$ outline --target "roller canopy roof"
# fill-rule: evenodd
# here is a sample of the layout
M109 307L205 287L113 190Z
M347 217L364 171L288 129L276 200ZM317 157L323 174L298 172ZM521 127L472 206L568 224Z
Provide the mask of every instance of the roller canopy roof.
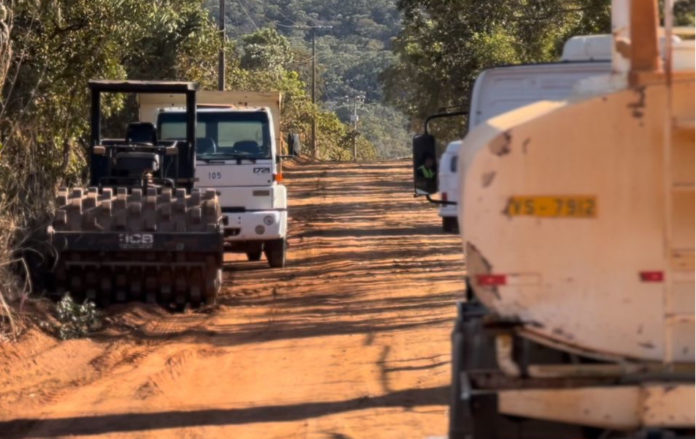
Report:
M172 81L150 81L128 80L91 80L87 83L92 91L107 92L142 93L183 93L196 91L198 86L195 82Z

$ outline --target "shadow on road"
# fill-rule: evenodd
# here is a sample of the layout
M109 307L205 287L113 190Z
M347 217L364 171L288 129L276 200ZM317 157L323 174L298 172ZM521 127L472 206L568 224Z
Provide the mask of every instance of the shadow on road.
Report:
M0 422L0 431L4 439L92 435L192 427L233 425L268 422L285 422L319 417L343 412L373 408L401 407L406 409L416 406L439 406L447 404L448 386L403 390L376 397L362 397L341 401L321 402L233 409L216 409L185 411L171 411L148 413L132 413L80 416L52 419L17 419Z
M358 321L335 321L331 323L313 323L298 317L256 322L245 325L217 325L212 328L186 328L180 331L172 332L152 332L140 327L132 330L127 336L138 340L159 341L168 341L206 343L218 346L235 346L254 343L322 336L357 334L367 334L375 332L387 332L451 324L451 318L422 319L415 319L395 321L391 318L370 318ZM92 337L96 341L110 342L123 339L123 334L96 334Z
M430 205L411 199L409 182L398 178L385 182L381 176L394 166L390 163L343 165L340 171L327 169L325 165L298 168L288 172L293 200L309 194L314 198L306 204L291 207L289 263L284 270L270 270L265 262L230 261L225 264L225 284L231 287L217 299L224 307L245 307L270 310L249 321L230 323L213 319L204 325L183 325L176 329L168 328L164 331L147 325L147 319L118 331L93 335L95 341L111 342L125 338L156 341L164 340L206 343L217 346L233 346L278 340L354 334L369 334L435 326L450 326L455 300L463 295L464 285L463 263L451 256L461 254L461 243L443 234ZM318 199L328 190L344 190L346 198ZM317 179L335 180L329 186L316 189ZM375 199L360 191L366 187L382 195ZM393 294L394 288L411 289L408 294ZM445 284L454 286L433 290L431 286ZM395 195L394 190L408 195ZM381 179L375 182L375 174Z

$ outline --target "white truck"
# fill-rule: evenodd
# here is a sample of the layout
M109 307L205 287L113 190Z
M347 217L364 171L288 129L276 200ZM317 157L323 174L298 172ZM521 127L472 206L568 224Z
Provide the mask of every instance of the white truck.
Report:
M506 66L489 69L482 72L477 79L473 87L468 122L470 132L479 124L493 117L541 100L559 101L568 98L573 92L573 87L578 81L592 76L607 75L611 70L611 35L606 35L572 37L565 44L560 62ZM439 160L438 173L439 188L442 200L448 204L441 204L439 214L442 218L443 231L453 233L458 232L457 205L459 198L457 163L461 141L454 141L449 144Z
M203 91L198 94L196 157L196 186L216 189L219 195L223 216L225 243L225 251L245 253L250 261L258 261L264 253L271 267L284 267L286 262L287 230L287 191L282 182L281 160L286 157L280 154L281 139L279 123L281 95L275 92L261 93L223 91ZM138 100L142 119L156 124L159 139L179 139L185 131L185 113L182 108L183 102L175 96L140 95ZM290 156L299 155L299 143L290 141Z

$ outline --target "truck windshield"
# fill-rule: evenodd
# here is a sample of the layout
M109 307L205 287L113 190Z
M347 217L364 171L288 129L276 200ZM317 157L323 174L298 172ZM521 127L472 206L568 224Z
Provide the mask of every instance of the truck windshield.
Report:
M271 134L267 114L263 112L216 111L199 111L197 115L197 125L196 129L197 143L196 151L198 159L204 160L217 159L249 159L254 160L271 158ZM186 138L186 116L184 112L163 112L158 115L158 132L160 140L181 140Z

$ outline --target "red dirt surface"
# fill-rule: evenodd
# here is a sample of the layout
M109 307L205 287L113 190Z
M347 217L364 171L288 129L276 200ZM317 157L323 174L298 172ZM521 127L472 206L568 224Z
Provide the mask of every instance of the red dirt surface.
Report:
M228 255L219 305L210 309L173 314L151 305L127 304L110 308L107 328L87 339L60 342L36 329L16 343L0 345L0 438L69 437L130 438L300 438L304 439L421 438L446 435L450 337L456 299L462 296L464 267L459 237L442 233L436 209L410 194L410 164L400 161L351 164L314 164L294 166L285 172L291 200L288 268L268 269L265 261L248 263L239 255Z

